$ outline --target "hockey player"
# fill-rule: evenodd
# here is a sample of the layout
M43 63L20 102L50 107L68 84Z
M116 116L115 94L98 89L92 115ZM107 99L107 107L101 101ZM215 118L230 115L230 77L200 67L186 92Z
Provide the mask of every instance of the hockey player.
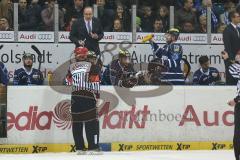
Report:
M4 86L8 84L9 79L8 76L8 72L5 66L1 61L0 64L0 86L3 85L4 85Z
M156 44L153 40L153 36L148 36L143 39L146 41L146 38L150 41L151 47L152 45L153 54L162 60L162 63L160 64L164 65L165 68L167 68L167 71L161 73L162 77L161 78L161 82L166 82L175 85L184 85L185 83L184 76L183 72L181 68L181 63L183 50L181 45L177 43L176 42L180 34L178 29L172 28L165 34L166 42L166 43L162 48Z
M118 58L112 61L111 65L110 66L110 78L112 85L123 87L130 88L137 84L138 80L137 79L136 73L131 62L131 56L128 50L127 50L124 49L119 51Z
M199 58L199 62L201 66L201 68L196 71L193 76L193 84L200 85L213 85L217 82L221 80L219 73L219 72L216 68L212 67L210 67L209 58L206 56L202 56Z
M79 47L74 50L76 62L70 65L68 73L66 77L66 81L67 85L71 85L72 87L71 105L72 123L72 129L74 141L76 146L77 154L100 154L99 141L99 123L97 114L97 99L99 98L99 94L100 86L98 70L95 64L87 61L88 49L84 47ZM83 125L85 124L86 137L88 142L88 152L84 144L83 131Z
M15 70L14 75L13 84L16 85L42 85L44 79L41 71L32 67L33 63L33 57L31 53L24 53L22 60L23 60L23 64L24 64L23 68L22 68Z
M223 59L229 64L230 64L228 68L229 72L234 79L238 80L237 87L237 95L234 99L229 101L228 104L231 106L235 107L234 110L234 125L235 123L234 134L233 143L235 155L236 160L240 160L240 123L240 50L239 50L236 55L235 58L235 62L232 62L229 58L229 56L227 52L223 51L222 54Z

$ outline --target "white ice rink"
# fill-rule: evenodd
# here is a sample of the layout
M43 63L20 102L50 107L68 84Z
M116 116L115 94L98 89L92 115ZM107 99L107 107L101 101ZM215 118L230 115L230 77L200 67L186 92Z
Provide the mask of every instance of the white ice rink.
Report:
M234 160L234 156L233 151L150 151L148 152L106 152L102 155L95 156L91 155L77 155L74 153L53 153L33 154L17 154L5 155L1 154L0 156L0 160Z

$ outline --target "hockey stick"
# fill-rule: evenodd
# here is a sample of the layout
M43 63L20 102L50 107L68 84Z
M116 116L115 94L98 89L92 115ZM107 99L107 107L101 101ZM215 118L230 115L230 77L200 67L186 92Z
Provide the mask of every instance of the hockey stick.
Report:
M38 57L39 64L38 69L39 71L41 69L41 65L42 61L41 63L42 59L42 55L38 48L34 45L32 45L31 48L37 53Z

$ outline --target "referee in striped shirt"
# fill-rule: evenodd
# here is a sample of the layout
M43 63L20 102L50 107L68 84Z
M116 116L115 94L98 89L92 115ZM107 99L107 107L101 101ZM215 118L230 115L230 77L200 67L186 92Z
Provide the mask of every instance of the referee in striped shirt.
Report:
M235 105L234 112L234 125L235 123L234 134L233 143L235 156L236 160L240 160L240 50L239 50L236 55L235 58L235 62L230 61L229 58L228 53L224 51L222 54L223 59L229 64L228 67L229 72L232 77L237 80L238 80L237 87L237 95L234 99L229 101L228 104L229 105L234 107Z
M99 74L96 70L95 64L87 61L87 56L89 52L87 48L83 47L79 47L74 50L76 62L70 65L68 73L66 77L66 84L72 86L71 106L72 122L72 128L73 136L76 148L77 154L81 155L84 154L100 154L99 141L99 125L97 109L97 99L99 98L100 82ZM84 145L83 130L83 125L85 126L86 137L88 142L88 151Z

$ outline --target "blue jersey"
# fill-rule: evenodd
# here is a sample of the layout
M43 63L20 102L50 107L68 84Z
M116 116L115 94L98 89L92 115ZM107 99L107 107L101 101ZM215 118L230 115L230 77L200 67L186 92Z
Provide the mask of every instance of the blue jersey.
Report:
M16 70L15 70L14 74L14 78L13 83L15 85L42 85L43 83L43 76L41 71L33 68L30 72L25 72L27 71L23 68L21 68Z
M168 71L160 73L164 76L161 79L162 82L168 82L174 85L181 85L185 84L184 76L181 67L181 63L183 50L181 45L176 43L166 44L163 48L159 47L156 43L153 42L151 43L154 55L155 55L159 58L162 59L163 65L168 69L166 70Z
M215 68L211 67L210 66L208 70L204 72L202 68L199 69L194 73L193 78L193 84L198 85L213 85L218 81L221 79L219 73L219 71Z
M9 80L8 76L8 72L5 66L1 61L0 63L0 84L7 85Z

